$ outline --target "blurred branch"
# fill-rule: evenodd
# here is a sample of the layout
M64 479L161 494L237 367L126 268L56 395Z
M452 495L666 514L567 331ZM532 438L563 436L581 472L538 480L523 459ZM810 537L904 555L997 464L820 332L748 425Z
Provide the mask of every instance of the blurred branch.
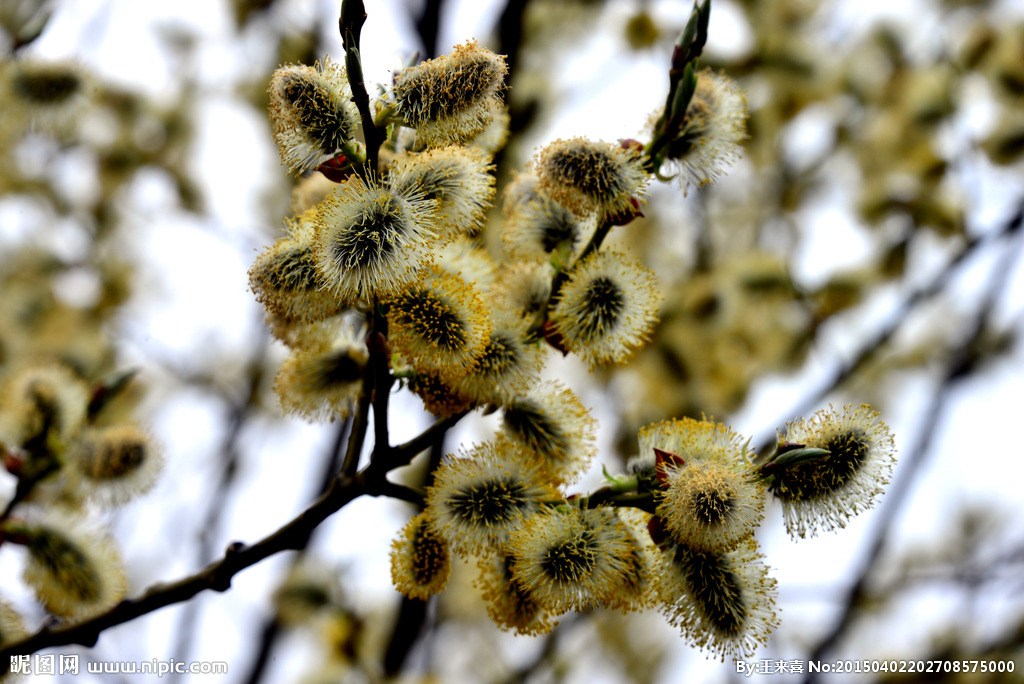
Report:
M544 636L544 642L542 647L535 657L509 674L502 684L525 684L546 665L551 664L558 652L558 647L562 637L570 628L580 620L580 616L576 614L570 614L559 620L558 626L552 631Z
M238 440L244 427L252 415L252 408L258 405L258 396L264 376L264 356L270 340L265 329L246 367L245 376L247 383L242 395L234 403L220 450L221 471L214 493L199 531L199 546L197 554L200 563L208 563L214 555L213 545L216 532L220 529L221 521L229 498L229 493L235 483L241 457L238 446ZM201 608L199 602L191 602L182 613L176 629L175 661L188 662L196 634L196 625ZM170 681L176 681L180 673L173 672Z
M403 597L400 603L399 613L392 631L384 656L383 664L385 675L395 675L399 673L408 656L419 640L425 633L424 626L428 617L427 612L428 602L420 600ZM446 420L440 420L416 439L425 441L423 446L430 446L430 460L424 480L424 486L432 483L434 473L445 453L444 443L447 430L450 426ZM452 426L464 414L461 414L451 422ZM416 505L422 509L422 500Z
M508 0L496 24L495 29L498 36L498 44L497 53L505 55L509 82L518 63L518 58L523 39L523 20L528 0Z
M445 0L424 0L421 13L415 17L414 24L424 48L423 60L437 56L437 45L439 36L440 18L441 11Z
M528 0L508 0L493 30L498 36L497 54L504 55L507 68L506 85L512 85L519 63L519 55L523 41L523 22ZM509 105L509 138L505 145L495 153L493 161L499 184L506 177L509 170L505 154L505 150L516 136L520 135L530 124L535 116L535 110L526 111Z
M281 632L281 624L275 612L265 620L260 632L259 643L255 651L255 656L249 670L249 675L243 680L249 684L257 684L262 679L278 638ZM353 425L353 420L349 418L337 425L335 436L324 460L325 465L318 485L317 494L322 495L328 490L334 478L337 477L342 466L342 456L349 433ZM292 568L298 565L304 557L308 546L299 551L292 563Z
M969 376L975 369L976 359L972 352L985 330L999 297L1006 289L1013 262L1021 254L1019 249L1007 249L992 270L989 284L968 332L954 350L939 387L921 413L924 421L914 444L900 461L899 475L890 487L877 515L865 558L853 584L846 593L842 613L831 629L810 652L808 660L823 660L853 625L867 592L867 585L871 574L886 548L890 529L902 510L917 476L930 453L939 425L944 424L950 398L957 382ZM1016 234L1024 220L1024 202L1006 224L1000 235ZM805 684L817 681L816 673L809 673L804 680Z
M885 325L869 338L851 358L838 366L831 378L826 379L818 388L810 392L803 401L788 412L781 422L793 416L805 415L817 408L821 401L862 368L900 329L918 305L941 292L957 269L982 247L1000 240L1007 239L1017 234L1024 222L1024 201L1022 201L1014 213L998 230L969 239L960 250L929 283L911 292ZM755 451L762 452L775 442L774 430L771 435L758 440Z

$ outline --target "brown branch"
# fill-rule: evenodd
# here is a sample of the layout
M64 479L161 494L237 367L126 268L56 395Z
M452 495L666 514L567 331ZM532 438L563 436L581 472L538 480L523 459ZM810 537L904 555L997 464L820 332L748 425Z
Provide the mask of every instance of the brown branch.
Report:
M428 601L403 597L400 603L398 616L392 628L388 644L385 650L382 664L385 675L394 676L400 672L405 661L422 638L431 632L427 629L428 609ZM429 465L422 485L429 486L445 452L446 430L429 430L423 434L431 434ZM422 509L423 503L422 498L417 504L418 509ZM439 421L434 427L443 422Z
M469 412L463 411L446 418L439 419L422 433L405 443L389 447L387 453L374 456L374 467L384 473L409 464L417 455L429 448Z
M372 175L377 173L379 148L384 140L384 135L380 128L375 125L370 107L369 97L365 85L359 48L361 29L367 17L362 0L343 0L339 20L339 30L341 34L346 54L345 58L347 75L353 95L353 99L361 118L366 149L366 164L360 175Z
M162 583L152 586L141 597L124 600L106 612L78 624L67 626L46 627L27 638L0 649L0 675L9 667L10 656L30 654L46 648L71 644L79 644L89 647L94 645L103 631L168 606L186 601L206 590L223 592L230 588L233 577L241 571L283 551L303 549L315 528L354 499L364 495L379 496L386 492L390 495L402 493L405 488L368 477L364 471L352 477L340 476L332 481L330 488L308 508L273 533L251 545L236 542L229 546L222 558L208 565L197 573L168 584Z

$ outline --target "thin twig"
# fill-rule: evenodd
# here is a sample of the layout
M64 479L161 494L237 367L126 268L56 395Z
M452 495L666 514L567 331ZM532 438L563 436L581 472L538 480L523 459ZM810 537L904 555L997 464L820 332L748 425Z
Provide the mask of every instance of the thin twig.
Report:
M346 53L346 69L355 104L360 115L363 129L363 135L366 146L366 164L361 175L377 173L378 151L384 139L381 129L375 125L364 80L359 49L361 29L367 18L363 0L342 0L341 13L339 20L339 27Z
M407 465L416 456L433 445L439 437L444 435L447 431L461 420L469 412L459 412L449 417L438 420L418 436L402 444L390 447L387 454L374 459L374 467L386 472Z

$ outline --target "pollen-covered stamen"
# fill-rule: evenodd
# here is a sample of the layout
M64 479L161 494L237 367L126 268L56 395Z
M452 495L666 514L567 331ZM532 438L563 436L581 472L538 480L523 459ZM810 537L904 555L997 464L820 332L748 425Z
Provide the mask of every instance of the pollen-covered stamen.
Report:
M685 544L666 543L662 548L658 593L663 602L662 611L673 625L677 626L696 645L722 657L751 658L759 645L763 645L778 621L774 612L775 582L770 577L752 538L727 552L695 549Z
M558 541L547 550L540 561L540 566L548 577L554 582L564 585L576 585L591 575L596 566L597 556L594 546L592 535L585 533L578 537Z
M429 529L425 523L417 526L412 542L413 552L413 573L418 584L427 585L434 581L441 574L447 572L449 565L449 556L447 548Z
M492 122L507 69L503 58L472 42L458 47L451 53L403 70L396 78L393 92L399 116L415 129L419 140L431 146L465 142L483 131Z
M625 361L647 342L657 318L657 309L660 297L655 288L656 280L654 274L634 260L619 253L605 250L591 254L574 265L550 313L550 319L561 335L564 346L593 367Z
M476 105L501 85L504 74L491 55L463 50L457 62L453 61L433 60L403 72L399 75L395 90L400 107L413 126L464 111Z
M574 146L557 150L548 159L552 175L561 183L572 186L591 198L601 198L620 193L626 190L625 182L612 164L608 154L590 147Z
M830 457L825 460L826 467L823 475L831 481L833 487L839 487L845 484L856 473L866 460L870 447L870 442L865 432L861 430L855 430L842 433L825 442L821 447L830 452Z
M517 622L529 623L540 611L540 606L533 596L527 591L513 573L513 559L506 555L502 557L503 579L507 586L509 603L517 617Z
M278 289L286 289L307 292L318 289L320 285L320 279L308 245L290 248L277 254L273 261L265 266L265 276L263 280L266 286Z
M765 489L756 479L751 470L741 463L696 461L684 466L669 466L665 468L665 487L659 496L657 512L664 520L667 528L675 541L697 550L712 552L722 552L733 548L752 534L763 515Z
M396 300L396 320L405 325L417 336L444 350L455 351L464 349L467 338L462 318L450 303L441 298L437 293L425 290L414 290Z
M55 444L67 441L85 420L91 393L88 387L73 370L61 364L51 363L26 367L10 375L0 387L0 416L3 420L3 440L11 447L17 447L27 454L26 462L45 467L51 460Z
M454 391L449 382L440 376L439 371L418 370L409 380L407 388L421 398L426 411L439 418L446 418L461 412L470 410L472 406L471 402Z
M48 530L44 533L30 534L28 547L33 560L45 568L56 581L79 602L89 603L98 599L101 594L101 580L96 570L91 564L87 556L75 545L55 531Z
M584 293L582 299L581 313L585 312L585 316L579 322L580 338L600 336L615 327L617 321L625 306L625 298L622 291L615 282L606 277L598 277L591 282Z
M497 275L491 294L497 305L539 326L543 322L539 320L545 311L551 294L551 286L554 270L550 263L540 262L515 261L504 265Z
M522 445L539 457L550 478L559 483L570 483L587 468L596 450L593 443L596 424L574 393L554 382L533 383L525 394L514 398L505 406L501 431L514 442Z
M587 230L593 228L593 224L581 222L566 208L539 192L536 175L527 173L518 175L506 188L504 194L504 212L506 219L502 239L511 256L517 259L540 259L550 261L552 254L567 261L576 254L585 241Z
M333 193L327 196L316 209L313 254L325 286L336 298L349 303L371 296L385 298L396 294L413 280L416 269L432 256L433 221L431 215L433 204L415 195L397 196L387 187L374 180L365 180L358 176L352 176Z
M828 451L829 455L809 461L797 463L767 471L772 477L768 484L770 490L777 496L799 499L808 499L823 496L832 491L840 489L854 477L869 453L870 443L866 434L862 431L854 431L839 434L823 442L820 447Z
M475 371L484 376L500 376L514 366L517 360L516 347L515 343L509 338L500 334L492 334L482 355L478 358Z
M58 68L20 69L13 79L13 87L19 96L41 105L52 105L64 102L75 96L81 89L83 84L81 78L71 71Z
M328 151L340 148L345 141L351 139L354 133L351 126L350 119L345 112L336 106L330 94L322 85L311 80L303 75L293 73L286 76L282 88L282 93L289 104L293 107L299 122L313 141L320 145L321 149Z
M782 446L773 463L774 468L760 468L759 475L771 493L782 502L787 528L791 535L802 537L819 529L826 530L844 526L849 518L872 505L888 482L896 458L892 435L877 413L867 405L821 410L810 418L789 424L780 439ZM790 449L788 444L805 445L802 449Z
M481 559L478 564L480 575L475 584L482 592L488 614L502 630L512 630L518 634L538 635L549 632L555 624L547 608L536 599L517 578L514 573L514 558L504 553L497 553Z
M476 359L486 344L492 325L477 287L436 265L416 275L417 280L388 302L389 340L394 350L400 353L417 372L435 372L451 387L471 371Z
M523 519L534 515L541 501L558 496L547 483L531 455L520 447L499 436L495 441L476 446L460 457L446 458L435 472L434 483L427 488L425 512L430 521L431 529L441 535L457 553L480 553L490 548L503 546L511 533Z
M541 234L541 244L545 252L550 254L563 245L575 246L580 240L580 231L579 226L570 213L563 209L549 212L545 215L547 220L538 224L537 229Z
M324 354L316 359L315 363L311 365L308 371L309 386L314 391L328 391L334 387L353 383L361 379L365 366L363 359L354 357L349 349L340 349L330 353Z
M40 514L36 520L9 522L4 529L9 540L17 538L24 544L28 553L22 577L49 612L58 616L76 618L92 615L108 608L124 596L124 577L117 551L109 539L85 527L72 511L56 506Z
M744 602L742 588L730 565L721 554L697 551L678 544L673 553L673 562L683 574L690 588L691 594L696 601L703 619L717 631L724 635L736 635L742 629L747 612L747 607Z
M559 429L558 425L553 422L545 414L540 406L528 399L522 399L507 408L504 414L505 426L521 441L538 453L551 454L562 454L568 449L568 442Z
M332 244L332 255L339 267L345 269L370 268L389 261L395 258L399 243L404 236L406 223L395 215L397 209L392 203L385 201L379 205L368 207L352 225L350 230L338 235Z
M720 490L699 490L692 493L690 502L695 517L710 526L720 522L729 516L734 506L734 494L728 491Z
M297 414L311 421L331 420L348 415L360 393L368 352L359 335L345 323L323 331L321 338L312 337L307 346L296 349L281 367L275 380L274 388L286 412Z
M504 525L515 519L531 501L522 482L509 478L496 478L475 485L448 498L447 503L458 517L475 524L492 525Z
M451 165L440 165L424 171L419 178L419 187L423 190L424 198L432 200L445 200L453 190L457 190L456 169Z
M461 112L474 105L499 85L503 74L494 68L494 61L481 55L469 55L460 61L457 69L417 72L402 80L400 97L404 109L411 114L410 123L415 124L439 118L453 112Z
M28 388L26 399L32 408L32 413L27 416L30 437L23 442L22 447L34 459L45 459L49 453L51 431L61 433L61 408L47 387L34 384Z
M91 459L87 460L85 467L88 474L92 476L107 479L116 479L136 470L141 466L146 457L146 451L145 444L139 441L125 441L111 446L108 453L102 456L93 451Z
M541 191L577 216L584 216L596 213L605 217L617 215L628 210L633 212L635 198L643 191L648 176L642 166L642 155L616 144L577 138L555 141L542 149L533 163Z
M566 507L540 512L526 519L510 538L509 551L515 559L514 572L519 581L543 603L560 610L582 610L597 605L611 604L623 598L624 583L636 569L634 555L637 549L635 542L625 525L614 510Z
M541 355L543 350L528 341L528 322L502 309L491 310L492 330L482 352L477 357L471 370L460 382L457 391L478 404L488 404L496 406L507 406L537 383L537 375L542 362Z
M740 154L742 142L746 136L747 103L745 97L736 84L724 76L705 69L698 74L696 87L680 126L664 149L664 170L677 175L684 192L692 185L704 185L715 181Z
M397 589L408 598L424 600L430 596L443 590L447 582L451 567L449 549L445 541L430 528L428 515L421 513L410 520L393 542L390 556L392 581Z
M438 236L443 241L478 232L484 226L487 210L494 195L494 178L489 159L478 152L467 148L453 146L420 153L402 154L389 169L389 183L397 195L418 194L435 205L434 215Z
M65 457L66 473L70 483L86 497L104 504L122 504L149 490L155 482L163 461L159 448L146 433L131 425L116 425L100 428L90 428L83 431L71 445Z
M742 447L740 436L728 426L712 420L698 420L690 418L668 420L646 426L638 432L639 451L642 455L652 449L661 464L682 465L696 461L707 462L734 463L741 459Z
M268 313L287 321L299 321L310 322L323 320L339 313L345 304L324 287L325 281L317 265L314 244L316 211L310 210L286 222L287 234L262 252L249 269L249 284L258 301L263 304Z
M354 138L357 126L358 116L345 69L340 65L326 58L314 65L287 65L276 69L269 88L269 112L282 162L298 174L320 166L326 158L332 157L340 150L345 150ZM329 167L327 172L334 175Z

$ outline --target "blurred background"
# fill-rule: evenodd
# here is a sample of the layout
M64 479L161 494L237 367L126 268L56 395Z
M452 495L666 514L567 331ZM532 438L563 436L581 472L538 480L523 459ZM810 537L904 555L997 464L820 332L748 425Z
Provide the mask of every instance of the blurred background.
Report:
M600 463L616 473L635 452L637 428L672 416L715 416L764 446L787 421L831 404L870 402L894 430L900 461L882 503L840 531L794 543L784 532L780 509L770 504L759 540L778 587L779 629L758 657L775 661L897 658L1016 660L1016 674L974 675L969 681L1019 681L1024 667L1024 453L1016 427L1024 397L1022 214L1024 207L1024 5L1012 1L713 0L708 44L701 62L739 81L751 109L744 155L716 185L684 193L673 182L651 186L644 219L612 233L611 242L655 268L666 297L655 339L628 365L589 375L581 363L553 352L545 373L569 383L599 421ZM337 2L316 0L0 1L0 50L5 60L69 63L88 79L88 98L44 126L17 126L9 88L0 107L0 368L29 353L61 358L89 379L133 367L133 409L164 447L166 468L153 492L104 518L121 546L132 594L201 569L235 540L254 542L293 517L315 497L345 435L345 424L311 425L282 414L271 384L287 352L268 335L246 273L257 252L280 235L295 181L279 163L266 112L266 86L277 65L342 57ZM388 547L412 506L385 500L356 500L319 529L306 553L277 556L238 575L227 594L208 593L105 632L94 649L61 648L89 660L226 661L229 675L179 678L213 682L459 682L723 682L741 679L733 662L710 661L654 613L625 616L597 611L567 618L545 638L514 637L493 627L472 587L473 564L457 564L448 590L425 605L411 606L390 585ZM388 84L395 69L473 38L508 56L512 137L497 161L499 187L542 146L558 137L642 138L649 116L664 101L671 48L692 7L686 2L649 0L368 0L361 52L368 82ZM0 554L3 593L34 626L44 615L19 580L22 558L7 545ZM432 421L417 397L397 391L392 402L394 442L414 436ZM473 414L448 435L444 450L487 437L497 419ZM911 676L850 674L839 681L906 679ZM576 489L600 486L599 465ZM123 681L82 673L72 681ZM806 675L777 675L775 681L810 681ZM950 673L927 681L968 681Z

